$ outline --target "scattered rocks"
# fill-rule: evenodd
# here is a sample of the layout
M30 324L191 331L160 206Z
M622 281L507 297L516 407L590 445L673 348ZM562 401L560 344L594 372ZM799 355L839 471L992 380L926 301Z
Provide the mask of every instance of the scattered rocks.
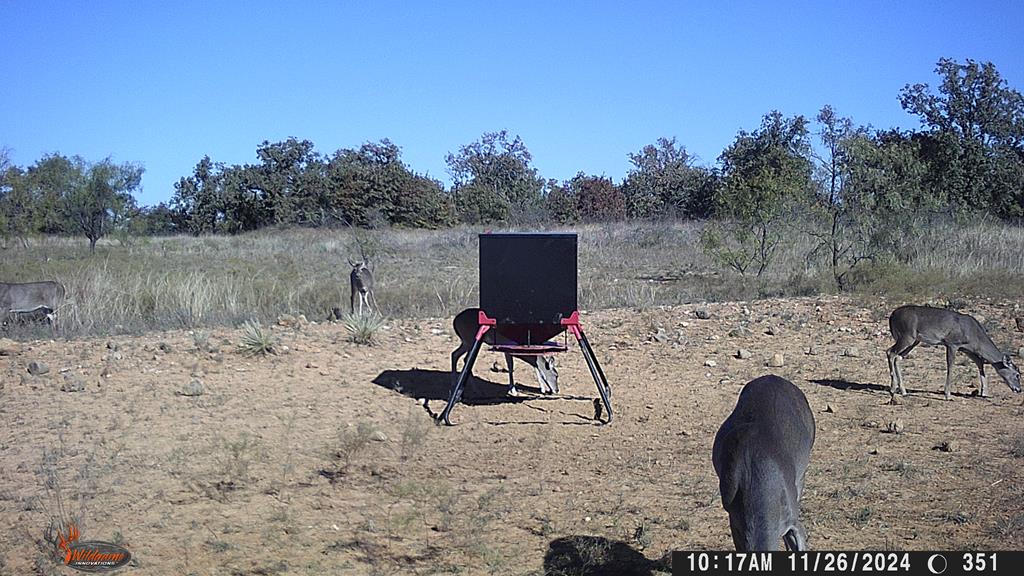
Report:
M173 352L173 349L171 345L164 341L160 341L158 345L158 349L166 354Z
M844 350L842 355L845 357L858 358L862 355L856 347L849 347Z
M60 388L61 391L68 392L79 392L85 390L85 384L77 377L71 374L64 374L64 381Z
M664 328L659 327L655 333L651 335L650 339L659 343L663 343L667 341L668 336Z
M821 350L819 346L814 343L807 348L806 353L808 355L816 356L820 354Z
M902 396L898 394L891 394L888 403L890 405L901 405L905 402Z
M29 373L36 376L43 375L47 374L51 369L44 363L36 361L29 362L29 364L27 369Z
M944 440L934 447L933 449L936 450L949 453L957 451L959 447L955 441L951 440Z
M717 362L714 360L709 359L704 362L704 366L709 367L713 367L717 366Z
M711 314L708 310L704 309L698 309L694 311L695 317L699 319L706 320L711 318Z
M731 330L728 334L729 337L738 338L745 338L753 336L753 332L748 328L744 326L740 326Z
M905 429L905 425L902 419L897 418L886 425L886 431L890 433L897 434L902 434Z
M748 349L739 348L735 354L735 357L739 359L750 359L753 355Z
M204 386L201 380L197 378L192 378L183 388L175 393L178 395L192 397L196 397L202 395L204 392Z
M291 327L297 325L297 319L294 315L285 313L278 316L276 323L280 326L285 327Z
M776 326L772 325L769 325L765 330L765 334L767 335L774 336L779 334L779 330Z
M120 345L117 343L113 341L107 341L106 346L107 349L112 351L116 351L120 349Z
M374 441L381 442L386 442L388 439L387 435L383 432L378 430L373 432L370 438Z
M784 367L784 355L781 353L775 353L766 363L768 367Z
M827 403L824 411L827 413L834 413L835 411L832 405Z
M1024 332L1024 317L1017 317L1013 320L1015 321L1016 328L1018 332Z
M494 361L491 367L491 372L504 373L508 372L508 369L502 364L498 361Z

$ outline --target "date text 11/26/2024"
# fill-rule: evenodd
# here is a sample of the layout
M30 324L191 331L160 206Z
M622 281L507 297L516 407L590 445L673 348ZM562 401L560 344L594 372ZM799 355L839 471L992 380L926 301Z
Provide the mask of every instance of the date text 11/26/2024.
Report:
M1024 573L1024 552L1015 551L991 552L962 552L945 551L933 552L896 552L892 551L854 552L743 552L675 551L672 558L673 576L752 574L792 575L839 574L896 574L912 576L938 576L1009 574L1018 575Z

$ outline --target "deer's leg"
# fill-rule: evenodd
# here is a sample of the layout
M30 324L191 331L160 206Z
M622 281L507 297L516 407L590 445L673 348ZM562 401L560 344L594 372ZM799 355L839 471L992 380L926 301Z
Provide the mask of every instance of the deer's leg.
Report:
M946 400L951 400L951 384L952 372L955 358L956 348L947 345L946 348L947 372L944 390Z
M519 394L515 386L514 377L514 367L513 358L511 354L505 352L505 357L508 369L509 377L509 387L507 393L510 396L518 396Z
M987 377L985 371L984 365L984 361L979 357L975 357L974 360L978 368L979 372L979 377L981 385L980 392L981 397L988 397Z
M906 390L903 383L902 371L899 365L899 360L905 358L907 354L917 346L918 342L904 338L899 338L895 344L886 352L889 361L891 381L891 394L895 394L898 388L900 395L906 395Z
M353 285L350 294L350 314L355 314L355 304L357 296L357 291Z
M902 389L902 383L898 377L898 370L897 363L899 356L895 351L896 346L895 345L886 351L891 383L890 384L890 391L891 395L896 395L898 388L901 392L901 394L906 394Z
M783 537L786 548L790 551L800 551L807 550L807 540L806 531L800 522L796 520L795 526L788 531Z

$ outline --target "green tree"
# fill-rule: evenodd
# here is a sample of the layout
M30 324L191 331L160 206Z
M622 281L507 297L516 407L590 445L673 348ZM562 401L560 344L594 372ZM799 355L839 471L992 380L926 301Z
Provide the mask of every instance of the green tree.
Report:
M213 181L213 189L218 203L219 213L218 230L232 234L255 230L261 227L274 224L272 205L264 186L265 182L263 167L248 165L232 165L230 166L218 166L218 172ZM298 211L290 213L297 215Z
M166 203L162 202L155 206L141 207L134 220L132 229L140 235L153 236L166 236L178 233L181 225L178 218L178 213Z
M61 234L72 233L76 231L74 223L67 220L64 204L65 196L74 188L80 186L88 166L87 161L79 156L69 158L60 154L50 154L44 156L27 170L23 181L26 196L31 198L34 210L33 225L36 232L47 234Z
M845 209L853 215L852 224L856 229L855 236L862 245L856 249L874 259L880 256L906 259L908 244L905 238L917 236L928 222L930 215L935 213L948 203L945 197L934 194L928 189L929 167L922 159L920 138L894 130L877 132L870 136L859 132L845 142L845 168L848 174L844 182L844 203L850 205Z
M453 181L453 194L457 211L462 220L471 223L481 223L525 220L539 210L542 200L542 192L545 182L531 165L532 158L526 146L518 136L510 141L507 131L485 133L480 140L461 147L458 154L449 153L445 158Z
M16 237L24 247L28 247L27 236L36 230L34 219L35 206L32 198L26 194L27 190L24 184L24 171L10 162L10 154L8 148L0 148L0 233L3 237L5 246L10 237Z
M694 158L674 139L659 138L656 144L646 146L637 153L628 155L634 167L628 172L621 187L625 199L627 212L630 217L647 218L665 215L688 218L706 216L710 213L712 188L709 184L713 176L709 170L693 165Z
M568 183L559 184L557 180L550 179L545 187L544 200L545 210L556 223L572 223L579 222L581 218L579 203L575 190L568 187Z
M192 176L182 178L174 186L175 192L171 202L172 209L177 212L179 221L183 222L186 230L193 235L217 232L218 223L223 221L224 205L219 182L219 173L223 166L214 164L209 156L205 156L197 163Z
M265 141L257 148L257 156L261 163L259 167L260 181L248 183L260 190L270 214L272 224L307 224L315 222L319 213L319 198L323 197L324 165L312 142L291 137L282 142L272 143Z
M82 166L82 178L67 189L63 199L64 212L69 221L90 241L90 251L94 252L97 241L112 230L137 206L132 193L139 187L144 169L140 166L129 163L117 165L108 158L95 164Z
M452 207L439 182L414 173L401 161L401 148L385 139L376 143L365 143L360 148L338 150L331 158L326 167L327 192L323 211L347 223L363 226L375 226L389 224L418 227L436 227L450 224L453 218Z
M816 117L821 148L812 152L816 190L806 232L817 242L812 254L823 254L826 258L835 283L840 290L847 289L847 277L857 266L872 259L874 255L869 235L863 234L871 229L867 221L873 216L852 193L854 188L850 180L852 173L852 146L867 135L867 128L855 126L851 119L838 116L830 106L825 105Z
M714 199L718 221L704 230L701 247L716 261L743 274L753 269L760 277L773 259L782 237L782 228L797 204L806 203L812 190L807 122L803 116L785 118L776 110L763 117L760 129L750 133L741 130L735 140L719 157L722 175L721 185L717 187Z
M1005 216L1019 216L1023 213L1021 198L1024 181L1021 164L1024 159L1024 98L1017 90L1010 88L991 62L979 62L969 59L962 64L946 57L938 61L935 72L943 79L936 92L927 84L905 85L900 94L900 103L906 111L919 117L927 131L924 137L928 140L921 149L930 168L930 185L932 189L948 195L952 206L983 210L994 208Z

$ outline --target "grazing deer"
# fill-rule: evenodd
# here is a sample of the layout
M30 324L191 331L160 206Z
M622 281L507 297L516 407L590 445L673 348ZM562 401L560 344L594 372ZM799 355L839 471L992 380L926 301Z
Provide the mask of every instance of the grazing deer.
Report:
M944 309L910 305L897 308L891 314L889 320L890 330L896 343L886 351L891 379L891 394L907 395L898 361L907 356L918 344L941 345L946 348L947 371L944 391L946 400L951 399L951 380L955 353L959 350L963 352L978 366L982 397L989 395L984 365L991 364L1013 392L1021 392L1020 373L1008 355L1000 352L977 320L971 316Z
M359 313L363 314L363 304L365 303L368 310L373 311L369 304L371 298L375 307L379 308L373 291L374 285L374 280L372 272L368 267L368 262L365 258L358 262L353 262L349 257L348 261L352 268L350 275L350 312L355 315L355 302L358 294L359 300Z
M461 341L460 345L451 355L453 377L458 378L457 365L458 359L468 354L473 346L479 326L479 308L472 308L461 311L453 320L453 328ZM558 394L557 373L554 356L516 355L515 357L528 363L536 368L536 375L543 394ZM513 370L513 354L506 353L505 356L508 367L509 381L508 395L513 396L519 395L515 386ZM503 339L499 336L495 335L498 344L508 344L512 342Z
M65 301L66 291L64 286L58 282L52 281L16 283L8 283L0 282L0 320L5 328L9 324L32 321L45 320L49 322L52 327L56 328L57 324L56 312L62 307Z
M775 375L766 375L747 383L740 394L736 407L717 432L714 441L712 459L718 478L723 507L728 513L733 542L738 551L776 551L782 538L790 551L806 550L807 544L806 532L799 519L799 501L815 435L814 417L804 394L790 382Z

